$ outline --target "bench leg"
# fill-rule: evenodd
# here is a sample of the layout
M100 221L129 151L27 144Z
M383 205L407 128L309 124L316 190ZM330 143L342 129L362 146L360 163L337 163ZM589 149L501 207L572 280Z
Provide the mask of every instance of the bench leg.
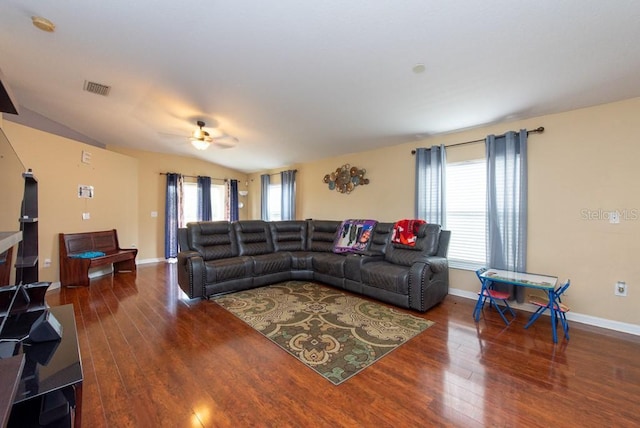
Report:
M90 266L90 261L87 259L74 259L70 260L61 260L60 273L60 277L61 285L65 287L89 286L89 278L88 274Z
M88 276L88 272L86 272L84 276L82 275L77 276L73 278L67 278L65 281L61 280L61 286L66 287L72 287L87 286L87 288L90 284L90 280Z

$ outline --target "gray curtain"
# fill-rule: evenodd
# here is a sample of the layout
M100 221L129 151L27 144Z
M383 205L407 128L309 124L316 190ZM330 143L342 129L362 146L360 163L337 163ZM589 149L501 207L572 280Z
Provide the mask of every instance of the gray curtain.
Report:
M446 228L445 191L446 149L444 145L436 146L435 145L430 148L422 148L416 149L416 172L415 195L415 217L419 219L423 219L430 223L438 224Z
M179 208L180 204L180 190L181 178L179 174L173 173L166 173L165 210L165 259L176 258L178 253L178 230L180 219L180 212Z
M502 136L489 135L486 139L487 173L487 265L493 268L526 272L527 222L527 210L528 206L527 195L527 131L521 129L519 133L511 131ZM524 302L525 292L524 287L511 287L507 289L519 303Z
M261 180L261 219L265 221L269 221L269 191L270 177L267 173L260 176Z
M238 198L238 180L232 179L228 183L229 208L229 221L238 221L239 217Z
M198 205L198 221L211 221L212 217L211 200L211 178L206 176L198 176L197 179Z
M296 202L296 182L295 178L296 174L296 170L281 171L281 220L295 220L296 218L295 206Z

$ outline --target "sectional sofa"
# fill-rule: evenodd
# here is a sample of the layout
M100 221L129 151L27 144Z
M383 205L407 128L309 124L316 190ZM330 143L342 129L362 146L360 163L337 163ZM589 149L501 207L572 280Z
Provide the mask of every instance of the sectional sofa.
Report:
M201 222L189 223L186 229L181 231L180 248L178 259L178 283L190 298L203 298L267 285L290 280L312 280L354 292L398 306L424 312L443 300L448 293L448 262L446 258L450 233L433 224L423 224L417 232L415 246L392 243L391 239L394 223L376 223L368 250L357 253L334 253L334 243L342 222L325 220L273 221L250 220L233 222Z

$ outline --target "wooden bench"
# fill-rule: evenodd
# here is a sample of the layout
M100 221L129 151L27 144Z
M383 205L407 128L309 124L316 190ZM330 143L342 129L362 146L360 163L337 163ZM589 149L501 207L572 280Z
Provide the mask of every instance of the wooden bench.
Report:
M115 229L106 231L67 234L59 233L60 279L62 286L89 286L89 268L113 264L114 273L136 270L135 260L138 249L120 249L118 242L117 233ZM101 252L106 255L87 258L81 258L77 256L88 252Z

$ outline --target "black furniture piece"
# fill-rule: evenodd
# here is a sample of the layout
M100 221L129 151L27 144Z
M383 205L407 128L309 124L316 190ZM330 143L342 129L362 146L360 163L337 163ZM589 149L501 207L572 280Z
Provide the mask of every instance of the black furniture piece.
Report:
M21 378L24 365L24 355L17 355L9 358L0 358L0 427L6 427L9 419L10 413L18 387L18 383Z
M415 247L390 242L394 223L376 223L369 249L361 254L333 252L335 239L342 222L322 220L288 221L267 222L258 220L232 222L201 222L189 223L178 256L178 283L190 298L206 298L216 295L292 280L313 280L341 288L402 307L424 312L444 299L449 288L447 254L450 232L441 230L439 225L423 224L418 231Z
M38 282L38 182L30 168L28 171L22 174L25 180L24 195L19 222L23 236L18 248L18 256L16 262L16 284L26 284Z
M72 304L47 309L61 325L63 333L61 339L37 343L26 340L15 343L15 355L24 357L24 367L17 388L13 405L7 427L38 427L43 426L80 427L81 423L82 386L83 374L73 308ZM22 337L30 331L32 324L44 313L44 309L12 315L2 333L2 339L8 339Z

